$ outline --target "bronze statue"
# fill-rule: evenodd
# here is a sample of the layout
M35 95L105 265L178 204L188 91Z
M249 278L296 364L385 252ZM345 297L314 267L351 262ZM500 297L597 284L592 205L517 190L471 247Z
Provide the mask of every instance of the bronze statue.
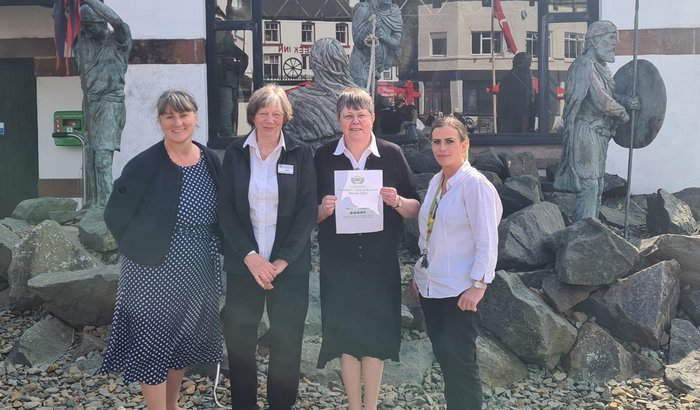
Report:
M574 212L574 221L586 218L597 218L602 196L605 165L609 141L615 134L617 126L628 121L629 117L625 107L629 109L639 109L641 105L638 98L614 95L615 86L613 77L607 64L614 62L618 35L616 26L610 21L599 21L591 24L587 30L583 54L578 57L569 69L566 81L565 106L563 116L564 132L563 149L554 184L556 190L576 193L576 202Z
M352 28L354 46L350 56L350 69L354 83L363 88L367 88L370 69L374 69L374 79L369 81L377 81L383 71L399 63L401 54L401 41L403 30L403 23L400 8L389 0L367 0L357 4L353 9ZM375 44L374 51L374 60L372 60L372 44ZM372 29L376 23L376 28Z
M523 133L528 132L534 129L535 115L535 93L533 88L532 75L530 70L532 58L526 53L520 52L514 55L511 71L502 78L499 83L498 103L497 108L498 120L498 133Z
M120 149L121 134L126 118L124 87L128 61L132 46L130 27L111 9L97 0L83 0L80 10L81 28L75 48L75 54L80 73L86 134L85 153L86 202L85 207L104 207L111 191L113 154ZM113 31L109 29L108 24L112 27Z

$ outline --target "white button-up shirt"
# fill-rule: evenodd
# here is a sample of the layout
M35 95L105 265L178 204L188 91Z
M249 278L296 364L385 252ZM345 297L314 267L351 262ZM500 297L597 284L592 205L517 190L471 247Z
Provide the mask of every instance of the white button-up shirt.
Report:
M338 142L336 149L333 154L337 156L344 155L350 160L354 170L365 170L366 161L370 154L380 157L376 142L376 137L372 132L370 144L361 155L360 159L357 162L354 157L344 143L344 137L341 137Z
M250 156L251 172L249 184L248 198L250 206L250 214L254 235L258 245L260 255L269 260L276 235L277 214L279 198L277 176L277 163L280 157L282 149L286 149L283 135L280 136L280 141L273 151L264 161L261 156L257 143L255 130L252 130L245 142L243 147L250 146Z
M442 170L433 177L420 210L418 220L420 232L419 245L422 252L427 246L428 269L420 269L420 260L416 265L415 280L421 295L427 298L444 298L458 296L465 290L473 286L473 281L483 281L489 284L494 278L497 259L498 239L498 227L502 214L502 204L494 186L466 160L463 165L447 182L447 190L444 196L440 195L440 184L443 174ZM426 246L426 236L429 213L437 189L438 195L438 203L433 227L429 243Z

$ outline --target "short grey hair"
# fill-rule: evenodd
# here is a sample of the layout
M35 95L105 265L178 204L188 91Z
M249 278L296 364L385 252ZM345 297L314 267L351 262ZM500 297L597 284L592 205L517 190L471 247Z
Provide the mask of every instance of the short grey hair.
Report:
M182 90L167 90L160 95L156 104L156 110L159 117L164 114L167 109L169 108L179 113L186 112L198 112L198 107L196 101L193 96L189 92Z
M257 90L252 95L247 108L247 121L250 126L255 127L254 118L258 111L264 107L279 105L283 113L283 125L285 125L291 120L293 113L292 106L284 90L279 86L275 84L268 84Z
M374 101L371 95L364 89L357 87L350 87L342 91L339 96L337 102L337 114L340 119L340 112L345 108L357 110L366 109L372 114L374 113Z

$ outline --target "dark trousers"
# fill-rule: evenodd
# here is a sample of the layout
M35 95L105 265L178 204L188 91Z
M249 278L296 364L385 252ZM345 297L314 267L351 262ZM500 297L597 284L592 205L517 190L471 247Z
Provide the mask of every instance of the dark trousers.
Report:
M274 289L266 291L259 287L250 274L228 276L226 306L224 310L224 333L228 353L231 382L231 400L233 410L246 410L257 409L257 367L256 358L257 330L266 303L270 326L266 339L269 343L270 356L268 368L267 397L270 410L288 410L296 403L300 374L300 362L304 325L308 307L309 275L286 274L282 272L273 283Z
M427 333L431 341L434 354L442 370L445 387L445 396L448 410L482 410L483 396L480 375L476 355L476 341L479 318L477 313L469 311L462 311L457 305L458 297L435 299L425 298L421 296L420 300L426 323Z

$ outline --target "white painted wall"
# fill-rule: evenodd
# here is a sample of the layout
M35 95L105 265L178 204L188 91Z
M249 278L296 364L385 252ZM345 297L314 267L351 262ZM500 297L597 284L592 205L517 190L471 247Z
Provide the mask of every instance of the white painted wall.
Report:
M205 1L179 0L106 0L105 4L117 12L124 21L128 23L131 29L133 38L144 39L188 39L205 38Z
M655 140L647 147L634 150L631 189L633 193L651 193L660 188L675 192L684 188L700 186L700 162L698 158L700 151L700 139L698 135L700 128L700 118L695 113L700 104L700 55L642 55L638 58L649 60L656 66L665 82L667 93L667 109L664 124ZM640 0L639 28L700 27L700 4L695 0L678 0L671 3L652 0ZM602 18L613 21L622 29L633 29L634 0L630 0L602 1ZM607 172L627 177L628 151L612 142L609 149L606 167ZM611 67L613 72L632 59L631 56L618 57Z
M0 8L0 39L25 38L53 38L53 31L52 8L37 6L4 6Z

